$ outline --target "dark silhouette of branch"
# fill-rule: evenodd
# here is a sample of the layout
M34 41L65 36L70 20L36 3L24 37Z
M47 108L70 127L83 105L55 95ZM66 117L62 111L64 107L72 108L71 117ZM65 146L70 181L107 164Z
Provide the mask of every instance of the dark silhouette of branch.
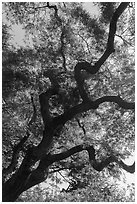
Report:
M84 135L86 135L86 131L83 124L82 125L80 121L76 116L76 121L77 121L79 126L83 131Z
M116 163L122 168L128 172L130 173L134 173L135 171L135 161L132 166L127 165L121 160L117 159L116 156L110 155L112 156L110 156L105 159L102 160L104 161L99 162L96 160L95 155L95 150L93 146L85 145L79 145L77 146L76 146L64 152L57 154L51 155L50 158L50 162L53 163L58 161L61 160L65 159L76 153L80 152L84 150L87 150L89 155L89 160L91 165L95 170L100 171L101 171L111 163L115 162Z
M94 101L90 101L83 103L77 105L71 108L66 111L61 115L56 117L56 118L53 119L52 123L53 127L58 125L65 124L67 121L72 119L77 114L87 111L91 109L96 109L100 106L99 105L105 102L113 102L117 104L122 108L127 109L125 110L131 109L135 109L135 103L133 102L127 102L123 100L120 96L104 96Z
M117 23L118 19L123 12L127 7L129 3L123 2L125 3L121 3L114 13L110 23L108 39L106 49L104 53L100 58L95 64L94 66L91 66L91 64L85 61L86 62L78 62L76 66L75 67L74 75L78 86L80 95L83 101L88 101L89 99L89 98L84 88L84 80L81 73L81 70L84 70L91 74L96 74L99 70L102 65L107 59L110 55L112 53L115 51L114 48L114 38L115 36Z
M63 168L58 168L51 171L49 171L49 174L55 173L61 171L71 169L68 167L61 167Z
M47 166L48 168L47 161L46 163L44 159L44 163L43 160L41 160L37 168L32 171L29 176L25 184L23 190L22 188L22 192L25 191L33 186L38 184L46 180L48 176L48 170Z
M120 166L126 171L130 173L134 173L135 171L135 162L131 165L129 166L125 164L122 160L119 161L118 159L117 162L119 165Z
M74 34L79 36L81 39L82 37L82 39L85 43L87 47L88 53L91 54L90 48L88 43L83 36L79 33L72 32L74 33Z
M51 83L51 88L50 88L45 92L44 92L39 95L39 99L41 110L41 114L43 119L44 125L48 125L52 119L49 108L50 108L49 101L50 98L54 95L58 94L59 89L60 87L55 75L54 70L50 69L50 70L44 72L43 74L44 76L49 78Z
M61 45L60 51L63 61L62 65L65 71L67 70L66 67L66 60L64 52L64 46L65 48L64 44L65 46L64 39L64 34L65 36L64 32L64 28L62 28L62 32L60 37Z
M56 129L59 125L63 125L69 120L73 118L76 114L87 111L90 109L97 109L101 103L108 102L112 102L116 103L121 107L125 109L132 109L136 108L134 103L126 102L118 96L105 96L93 101L90 100L84 88L84 80L82 76L81 71L82 69L86 71L91 74L93 74L97 73L100 67L108 57L114 50L114 37L116 30L116 25L119 17L126 8L128 4L129 3L121 3L117 10L115 12L112 18L110 25L109 35L106 50L103 55L94 66L91 66L89 62L84 61L82 62L78 62L76 66L75 67L74 75L77 83L80 95L83 101L83 103L77 105L71 108L66 111L61 115L51 119L50 113L49 110L49 100L52 95L58 93L54 90L56 89L49 90L45 93L42 93L40 96L41 113L43 118L44 124L48 123L51 127ZM41 147L44 151L44 143L48 143L46 139L43 139L40 144L39 149ZM50 138L54 135L49 135Z
M54 88L52 88L48 89L45 93L41 93L39 96L40 105L41 109L39 110L41 110L41 114L43 119L44 125L48 125L51 121L52 119L49 108L50 108L49 104L49 100L51 97L52 96L57 94L58 93L58 89Z
M29 136L29 135L25 136L24 136L17 145L16 144L13 148L12 158L10 164L7 168L4 168L2 172L3 176L7 174L9 174L13 171L15 170L16 166L18 163L18 155L24 144L27 140Z
M42 157L46 154L47 154L47 147L52 144L52 139L57 128L61 127L69 120L70 120L75 117L75 115L79 114L80 113L85 112L91 109L96 109L100 106L99 105L105 102L113 102L119 105L120 107L125 109L126 110L131 109L135 109L135 103L129 102L124 101L120 96L105 96L98 99L94 101L90 101L90 100L77 105L70 108L62 114L54 118L48 117L49 116L51 115L47 112L49 112L48 103L49 97L53 94L56 94L55 90L49 90L49 96L47 93L43 93L40 95L41 113L44 120L45 125L45 129L43 133L43 138L41 142L36 148L36 155L41 158ZM47 105L44 104L46 104L47 102Z
M14 171L18 163L18 155L19 153L22 149L25 143L29 137L30 135L29 130L30 132L30 128L33 122L35 122L36 118L36 108L34 102L33 96L31 94L31 100L33 108L33 114L29 122L28 122L26 135L19 141L19 143L14 146L13 145L13 149L12 158L10 164L7 168L4 168L2 172L4 178L4 175L9 174L13 171Z
M35 185L43 181L47 178L48 172L48 167L55 162L65 159L76 153L80 152L84 150L88 152L90 164L95 170L100 171L106 167L111 163L115 162L122 168L128 172L134 173L135 169L135 163L130 166L127 165L121 160L112 155L101 161L97 161L95 155L95 150L93 146L85 145L79 145L61 153L50 155L49 150L53 141L53 137L57 129L58 128L63 126L67 121L72 119L79 113L87 111L91 109L98 109L99 105L105 102L109 102L118 104L121 108L128 109L135 109L135 103L125 101L119 96L104 96L92 101L90 99L84 88L84 79L81 71L83 70L91 74L96 74L99 70L102 65L107 59L114 51L114 39L116 31L117 22L120 16L127 7L129 3L125 2L121 3L114 13L110 23L108 39L106 45L106 49L100 58L93 67L91 64L85 61L79 62L76 65L74 71L74 76L79 90L79 94L82 99L82 103L79 104L72 107L67 110L62 114L54 118L51 116L49 108L49 99L54 95L58 94L59 87L55 87L55 81L52 76L50 76L51 82L54 85L44 93L41 93L39 97L41 114L43 119L44 125L43 137L39 145L28 149L24 158L18 170L13 174L11 178L4 183L3 192L3 201L15 201L22 192ZM23 138L18 145L14 147L13 154L14 160L13 164L15 164L17 160L16 157L18 153L22 147L28 135ZM58 10L56 5L50 5L48 1L46 6L50 9L54 9L58 25L62 27L61 19L58 15ZM33 122L36 117L35 113L30 121L29 126L31 126ZM41 161L36 169L32 170L37 161ZM34 103L32 97L32 101L34 112L36 111ZM61 40L63 40L63 32ZM62 46L64 42L62 41ZM62 49L63 52L63 46Z
M58 9L56 5L50 5L48 1L47 4L42 6L32 7L30 6L27 8L31 9L36 10L45 8L54 9L55 13L55 17L58 17Z
M133 43L128 42L125 38L120 35L116 34L116 36L122 39L124 43L125 43L133 47L135 47L131 44Z
M58 172L62 177L64 180L70 184L72 183L64 177L66 176L63 176L61 172Z
M56 5L49 5L49 2L47 2L47 6L50 10L51 9L53 8L55 12L55 16L59 15L57 14L58 10Z

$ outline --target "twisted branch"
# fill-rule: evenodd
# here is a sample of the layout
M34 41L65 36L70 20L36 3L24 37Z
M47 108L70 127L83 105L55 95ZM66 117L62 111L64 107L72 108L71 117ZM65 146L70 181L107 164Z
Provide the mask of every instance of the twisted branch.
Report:
M79 114L80 113L85 112L91 109L96 109L100 106L99 105L105 102L113 102L117 104L122 108L127 109L125 110L131 109L135 109L135 103L133 102L127 102L123 100L120 96L104 96L94 101L88 101L84 103L79 104L69 109L59 116L55 117L52 122L52 126L55 127L59 125L63 125L64 124L69 120L70 120L75 117L75 115Z
M121 3L114 13L110 23L109 32L108 38L107 45L106 49L104 53L100 58L95 64L94 66L91 66L91 64L85 61L86 62L78 62L76 66L75 67L74 76L77 83L79 89L79 93L84 103L85 102L89 100L89 98L84 88L84 80L82 76L81 70L85 70L87 72L91 74L96 74L99 70L102 65L107 59L115 50L114 49L114 38L115 36L117 23L118 19L123 12L127 7L129 3L123 2L125 3Z
M51 155L50 156L49 155L51 164L60 160L66 159L67 158L74 154L82 151L85 150L88 152L89 157L89 161L91 165L95 170L100 171L101 171L111 163L115 162L116 163L122 168L128 172L130 173L134 173L135 171L135 162L130 166L131 165L127 165L122 161L115 157L117 156L112 155L103 160L104 161L99 162L96 160L95 155L95 150L93 146L85 145L78 145L62 153Z

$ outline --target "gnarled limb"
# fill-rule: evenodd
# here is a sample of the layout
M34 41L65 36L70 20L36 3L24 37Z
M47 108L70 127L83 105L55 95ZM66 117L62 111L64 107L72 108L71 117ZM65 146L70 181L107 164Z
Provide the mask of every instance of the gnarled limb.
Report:
M59 125L64 124L69 120L70 120L77 114L87 111L91 109L96 109L100 106L99 105L105 102L113 102L119 105L119 107L126 109L133 109L134 111L135 107L135 103L133 102L127 102L123 100L120 96L104 96L94 101L88 101L84 103L79 104L67 110L67 111L53 119L52 124L56 126Z
M124 101L120 96L104 96L94 101L90 101L84 102L73 107L69 109L62 114L48 121L48 127L46 124L45 128L42 141L41 142L37 148L36 154L38 154L40 158L44 156L47 152L47 148L49 149L52 142L53 137L56 130L59 126L63 126L68 120L70 120L80 113L85 112L91 109L96 109L100 106L99 105L105 102L113 102L117 104L122 108L127 109L134 109L135 107L135 103L129 102ZM43 108L47 108L47 105L46 107L44 102L43 104ZM46 117L46 112L41 113L45 115L43 116Z
M126 171L130 173L134 173L135 171L135 162L131 165L127 165L121 160L117 160L117 162L119 165L121 167Z
M111 163L115 162L116 163L122 168L128 172L130 173L134 173L135 171L135 161L132 166L127 165L121 160L117 159L116 156L110 155L112 156L110 156L105 159L102 160L104 161L99 162L96 160L95 155L95 150L93 146L85 145L79 145L77 146L76 146L64 152L57 154L51 155L50 162L51 160L51 163L57 162L57 161L65 159L74 154L80 152L84 150L87 150L89 155L89 160L91 165L95 170L100 171L101 171Z
M121 3L114 13L110 23L109 32L108 38L107 45L106 49L104 53L100 58L95 64L94 66L91 66L91 64L85 61L86 62L78 62L76 66L75 65L74 76L78 86L80 95L84 103L85 102L89 100L89 98L84 88L84 80L82 76L81 70L85 70L87 72L91 74L96 74L99 70L102 65L107 59L115 50L114 49L114 38L115 36L117 23L118 19L123 12L127 7L129 3L127 2L123 2L125 3Z
M116 32L116 30L117 22L121 14L122 14L129 4L129 2L125 2L121 3L114 13L111 20L109 29L109 33L108 37L107 46L106 50L99 60L95 63L95 64L94 68L97 72L101 66L106 60L110 55L112 53L115 51L114 48L114 39Z
M28 150L24 159L18 170L3 186L3 201L14 201L19 196L21 192L37 184L46 179L47 175L47 170L48 166L57 161L67 158L72 155L78 152L85 150L88 152L90 162L93 168L99 171L108 166L110 163L115 162L128 172L133 173L135 165L128 166L122 161L118 159L113 155L107 158L100 162L97 161L95 157L95 150L93 146L89 146L81 145L71 148L71 149L61 153L52 155L49 154L45 157L47 150L50 146L53 139L54 133L58 127L63 125L69 120L73 118L76 114L84 112L90 109L98 109L99 105L105 102L112 102L116 103L121 107L125 109L134 109L136 104L126 102L118 96L105 96L93 101L90 100L84 88L84 81L81 71L84 70L88 73L94 74L97 73L101 66L114 51L114 38L116 30L116 25L119 17L125 9L129 3L121 3L112 18L110 25L109 33L106 50L99 60L95 64L94 66L87 62L80 62L76 65L75 70L75 77L79 90L80 95L83 101L82 103L75 106L69 109L59 116L54 118L51 117L49 109L49 100L53 95L58 94L58 90L55 86L55 82L52 76L50 76L51 83L53 84L53 87L48 90L44 93L40 94L39 98L40 100L41 112L44 123L44 129L43 138L41 142L38 146ZM50 9L54 9L57 20L59 26L62 26L60 17L58 15L56 6L51 5L50 6L48 2L46 6ZM41 160L39 166L34 170L32 170L33 166L39 160Z

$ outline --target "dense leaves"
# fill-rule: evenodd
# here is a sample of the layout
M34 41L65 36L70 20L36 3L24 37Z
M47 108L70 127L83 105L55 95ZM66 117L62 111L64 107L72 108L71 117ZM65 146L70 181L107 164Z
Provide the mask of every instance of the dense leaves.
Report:
M127 184L125 188L120 189L119 181L126 170L133 173L134 171L134 165L130 166L120 163L134 154L134 94L135 84L134 80L135 76L134 69L135 68L134 55L135 13L134 4L103 2L94 4L98 7L99 15L93 16L84 9L81 3L69 3L9 2L3 4L3 9L5 14L2 28L3 48L2 65L3 85L2 89L3 93L3 201L48 201L92 202L95 201L134 201L134 184ZM10 26L6 25L20 24L27 34L24 37L24 45L19 47L12 45L10 30ZM125 194L126 190L130 194Z

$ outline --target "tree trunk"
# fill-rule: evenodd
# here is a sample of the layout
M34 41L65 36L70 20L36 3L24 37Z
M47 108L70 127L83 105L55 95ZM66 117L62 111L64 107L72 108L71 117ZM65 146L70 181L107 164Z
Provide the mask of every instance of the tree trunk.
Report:
M24 190L25 182L26 184L29 175L26 171L26 174L25 171L22 175L18 176L17 176L15 180L14 179L13 177L4 184L3 183L2 194L2 201L5 202L14 202Z
M34 186L46 180L48 175L48 168L50 164L49 156L46 155L43 159L39 160L40 161L38 166L36 169L32 170L34 165L38 160L33 154L33 150L30 148L27 152L27 153L21 165L16 173L8 180L3 184L2 195L2 201L5 202L13 202L18 198L20 194L33 186Z

